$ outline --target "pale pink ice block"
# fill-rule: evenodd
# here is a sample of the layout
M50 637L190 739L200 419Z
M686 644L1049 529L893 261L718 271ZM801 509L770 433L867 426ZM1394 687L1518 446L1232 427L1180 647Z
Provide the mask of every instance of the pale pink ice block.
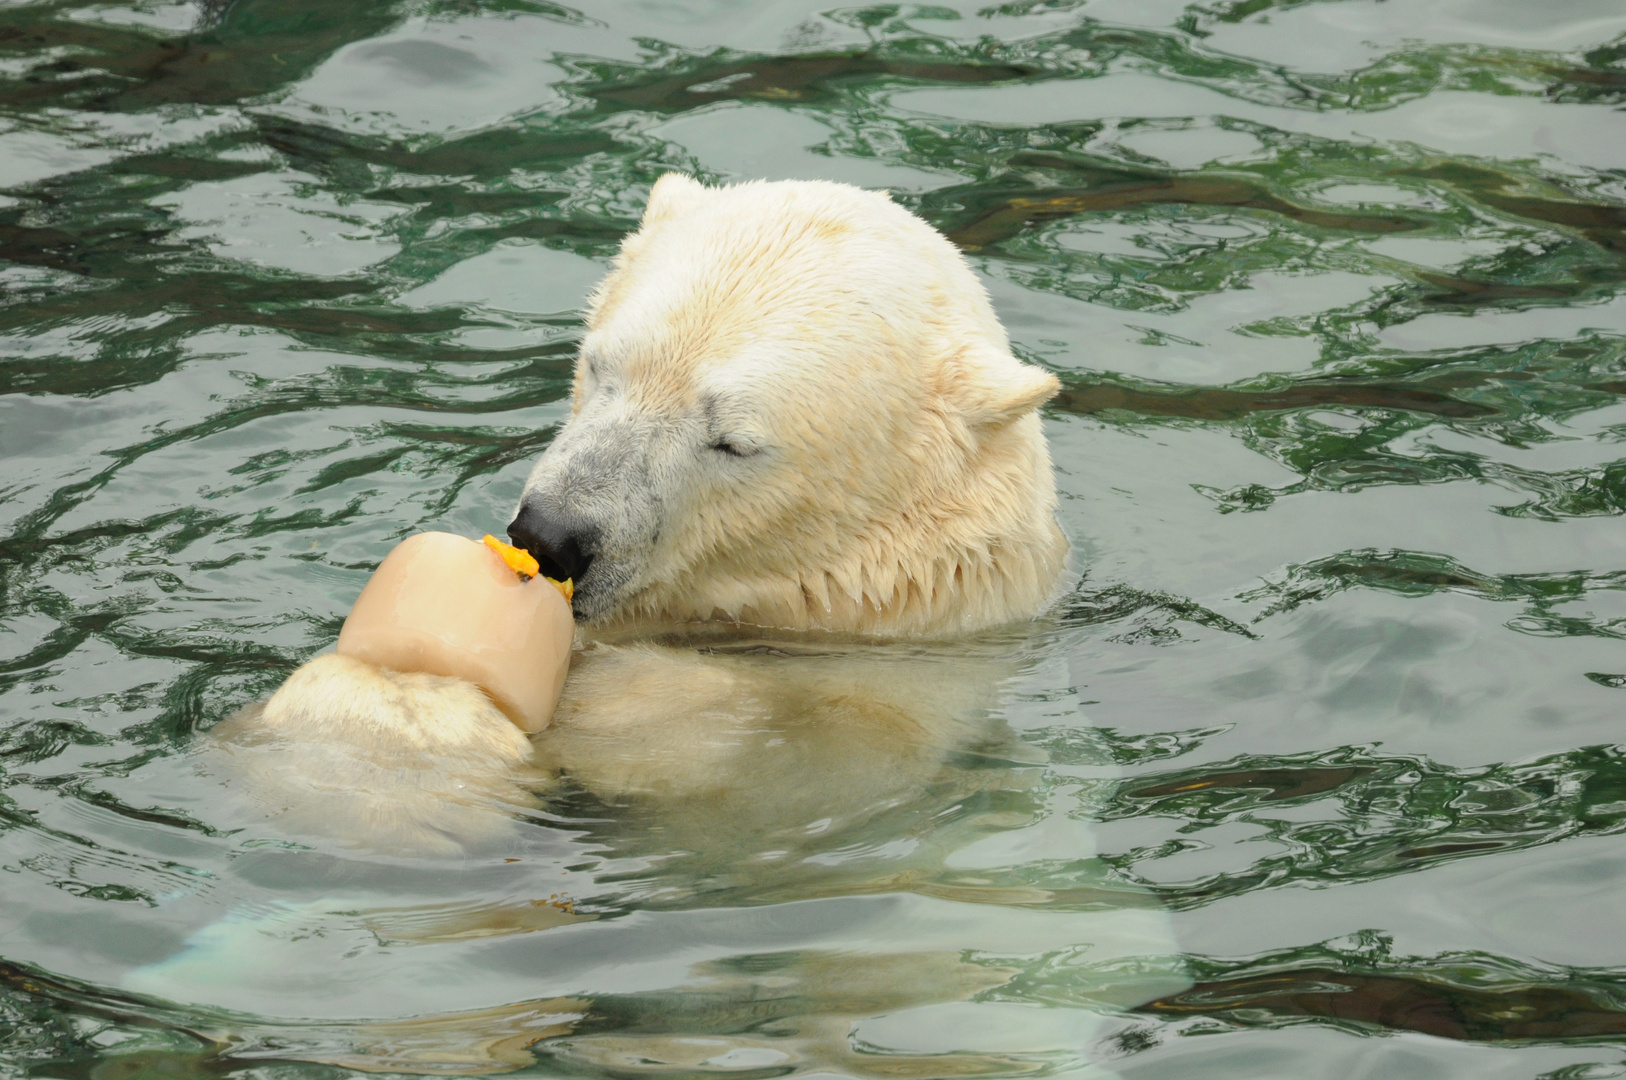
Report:
M390 552L359 595L339 635L337 652L381 667L461 678L477 685L523 730L536 733L547 726L560 696L572 648L574 628L570 607L556 586L539 576L524 582L490 547L454 534L428 531L406 539Z

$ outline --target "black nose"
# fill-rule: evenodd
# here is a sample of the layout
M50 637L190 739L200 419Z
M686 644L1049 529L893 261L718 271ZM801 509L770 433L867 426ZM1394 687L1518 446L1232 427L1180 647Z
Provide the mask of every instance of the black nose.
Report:
M568 513L544 514L531 505L524 505L506 531L515 545L525 549L538 561L543 575L558 580L572 579L580 583L593 559L598 537L597 530L583 520Z

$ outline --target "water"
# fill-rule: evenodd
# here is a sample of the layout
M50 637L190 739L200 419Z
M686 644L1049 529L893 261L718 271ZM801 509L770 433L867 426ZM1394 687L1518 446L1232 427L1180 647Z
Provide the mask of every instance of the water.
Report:
M1041 0L817 9L803 4L436 0L399 4L43 0L0 7L0 1061L7 1077L330 1077L369 1072L597 1076L1545 1077L1626 1076L1626 956L1617 916L1626 874L1626 530L1626 10L1616 1ZM584 783L550 790L498 848L420 855L370 852L266 822L197 753L202 733L327 645L368 571L401 535L433 526L477 536L500 525L563 415L580 304L659 173L675 167L710 178L823 177L890 189L968 251L1024 357L1051 367L1067 385L1047 414L1078 585L1036 628L955 651L892 650L859 659L876 679L975 677L998 690L995 705L912 755L807 730L709 792L606 800Z

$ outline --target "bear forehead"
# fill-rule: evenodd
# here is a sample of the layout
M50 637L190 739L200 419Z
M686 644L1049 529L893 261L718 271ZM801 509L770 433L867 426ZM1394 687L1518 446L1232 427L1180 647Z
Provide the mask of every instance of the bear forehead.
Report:
M881 347L872 341L834 349L827 337L801 335L785 339L715 340L689 342L687 348L662 348L660 342L643 342L627 352L599 352L585 347L581 363L593 365L593 379L635 404L665 413L698 414L718 423L739 423L754 415L777 414L787 408L807 417L831 411L850 414L890 408L895 401L914 398L927 383L916 352Z
M921 295L903 287L899 276L924 269L903 245L882 243L851 230L827 229L816 235L789 224L771 231L709 231L694 222L681 229L668 227L630 263L617 269L607 284L619 301L599 314L603 325L624 314L641 319L656 317L686 332L702 329L711 334L732 331L771 332L776 326L826 326L841 320L880 318L880 312L917 306Z
M947 281L894 244L827 243L817 252L801 241L774 251L735 251L725 238L703 237L691 245L674 236L661 252L648 252L634 264L619 267L603 285L601 302L591 314L583 352L617 368L653 363L663 367L741 366L749 371L783 356L876 362L890 355L928 353L933 338L955 339L985 329L965 323L993 322L977 285Z

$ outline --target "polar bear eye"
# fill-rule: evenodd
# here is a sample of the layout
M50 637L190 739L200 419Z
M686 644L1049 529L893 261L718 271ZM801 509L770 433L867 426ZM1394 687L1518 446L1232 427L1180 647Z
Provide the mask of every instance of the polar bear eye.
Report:
M705 445L709 450L734 458L746 458L758 455L764 448L760 439L748 429L739 427L744 411L737 403L731 403L717 393L704 393L701 397L701 429L707 436Z
M605 373L603 360L595 349L584 348L580 355L580 365L585 382L590 386L596 386L600 384Z
M710 443L710 449L720 452L731 457L742 458L753 456L758 450L728 439L721 439Z

